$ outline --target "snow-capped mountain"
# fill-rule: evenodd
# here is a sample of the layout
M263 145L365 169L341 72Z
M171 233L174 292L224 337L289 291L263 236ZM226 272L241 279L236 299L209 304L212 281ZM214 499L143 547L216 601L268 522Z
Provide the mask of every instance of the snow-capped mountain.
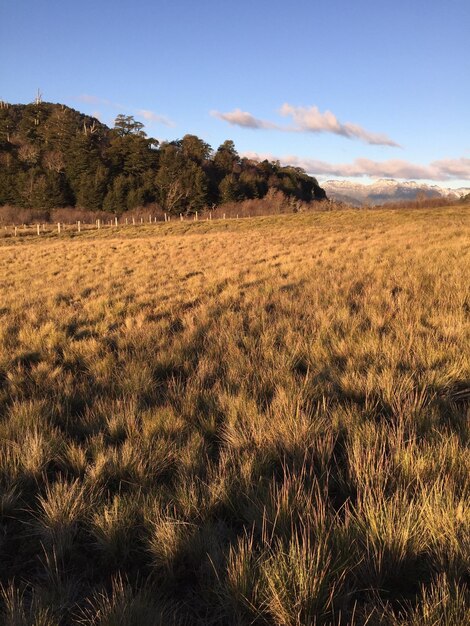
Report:
M371 184L365 184L342 180L329 180L321 183L327 194L328 198L349 203L354 205L377 204L388 202L404 200L413 200L422 195L431 198L445 197L449 196L457 199L470 193L470 187L454 189L410 181L399 181L392 179L379 179Z

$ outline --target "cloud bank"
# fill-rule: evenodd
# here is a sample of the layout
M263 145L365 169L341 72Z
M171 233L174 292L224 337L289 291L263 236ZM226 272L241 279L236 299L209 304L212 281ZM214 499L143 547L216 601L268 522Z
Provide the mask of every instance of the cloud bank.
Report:
M318 160L298 157L294 155L280 157L269 154L261 154L254 152L247 152L242 155L248 158L259 161L266 159L271 160L279 160L282 164L300 167L309 173L316 176L361 177L406 179L442 181L451 180L461 180L470 179L470 158L445 159L434 161L426 165L415 164L404 160L390 160L379 162L364 158L359 158L350 163L336 164Z
M384 134L370 132L359 125L349 122L343 123L330 111L321 112L316 106L306 107L298 107L285 103L279 110L280 115L291 118L293 123L289 125L283 125L257 118L249 112L245 112L238 108L233 111L225 113L217 111L211 111L212 116L237 126L254 129L271 129L290 132L331 133L351 139L356 139L372 145L382 145L394 147L400 147L397 143Z

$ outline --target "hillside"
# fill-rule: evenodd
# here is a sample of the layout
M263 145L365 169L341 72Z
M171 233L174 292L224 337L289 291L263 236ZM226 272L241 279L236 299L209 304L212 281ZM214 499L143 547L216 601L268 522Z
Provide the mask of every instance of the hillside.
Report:
M228 140L215 150L195 135L186 135L181 139L162 144L146 135L142 124L130 116L118 115L112 129L92 118L64 105L41 102L24 105L2 103L0 107L0 204L39 209L69 206L93 210L104 210L119 214L126 210L151 203L158 203L165 211L190 213L215 204L264 197L270 189L280 190L288 197L308 202L326 197L315 179L297 167L281 167L278 163L266 161L258 163L239 157L232 141Z

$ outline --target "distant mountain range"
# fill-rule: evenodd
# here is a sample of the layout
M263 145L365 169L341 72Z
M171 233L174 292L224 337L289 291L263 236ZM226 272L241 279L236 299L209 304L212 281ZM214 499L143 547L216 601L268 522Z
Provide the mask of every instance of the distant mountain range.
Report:
M377 204L382 204L388 202L408 200L414 200L423 195L428 198L451 197L458 199L470 193L470 187L454 189L410 181L401 182L393 179L380 179L370 184L365 184L340 180L331 180L324 182L322 186L330 199L345 202L357 206Z

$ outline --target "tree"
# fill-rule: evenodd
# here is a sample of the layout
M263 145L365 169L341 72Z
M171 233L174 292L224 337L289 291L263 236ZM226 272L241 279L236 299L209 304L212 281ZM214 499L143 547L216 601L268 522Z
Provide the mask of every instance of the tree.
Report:
M221 202L235 202L243 199L243 190L241 185L237 177L232 173L226 175L222 180L219 186L219 189Z
M107 191L109 174L106 166L99 164L93 172L86 172L82 173L78 184L75 189L76 193L76 204L83 208L91 210L99 210L103 208L105 198Z
M183 179L183 183L187 191L187 199L184 205L186 212L193 213L198 210L202 210L207 204L208 199L207 196L208 184L207 177L201 166L196 163L189 163L186 167Z
M129 206L127 202L129 189L130 188L129 179L125 176L121 174L115 178L104 200L103 206L104 210L119 214L127 210Z
M182 147L182 142L175 142L170 144L165 144L161 147L159 168L156 179L158 198L163 208L170 212L193 212L202 208L207 202L207 196L208 182L206 174L201 166L196 162L185 156Z
M121 136L132 135L136 135L142 137L146 137L146 134L143 130L144 124L140 122L135 120L133 116L129 115L119 114L115 119L114 125L114 129L117 135Z
M83 188L91 184L91 180L99 169L103 162L99 137L79 132L75 136L65 157L65 171L75 198L77 202L79 197L83 200L86 197L91 199L91 195L83 193ZM84 208L91 208L86 205L80 204Z
M231 173L233 171L234 165L240 163L240 159L235 147L233 140L227 140L219 146L214 157L214 164L216 168L220 173L222 177L227 174Z
M241 188L244 197L250 199L263 197L267 191L267 185L259 175L255 168L250 167L249 169L243 170L239 177L239 181Z
M200 164L209 159L212 151L211 146L195 135L186 134L181 141L181 150L185 159L188 159Z
M103 153L109 164L112 180L121 175L126 176L128 189L127 198L128 209L155 200L156 191L154 183L155 171L158 167L159 156L158 143L155 139L147 138L144 133L132 133L125 134L113 134L108 146Z

